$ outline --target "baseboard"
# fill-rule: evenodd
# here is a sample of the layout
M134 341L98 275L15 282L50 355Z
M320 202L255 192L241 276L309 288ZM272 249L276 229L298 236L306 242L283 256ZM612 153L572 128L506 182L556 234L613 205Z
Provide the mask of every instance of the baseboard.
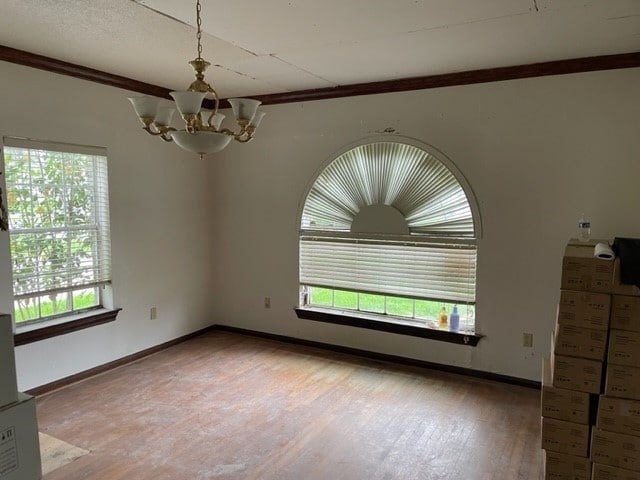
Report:
M126 356L121 358L98 366L52 382L26 391L25 393L35 396L40 396L58 389L72 384L130 363L159 352L168 348L196 337L213 330L217 326L213 325L196 331L160 344Z
M349 354L380 361L412 366L465 375L473 377L537 389L541 389L541 382L489 372L471 369L393 355L386 354L348 347L257 331L225 325L215 324L210 326L110 362L26 391L25 393L35 396L41 396L58 389L133 362L214 330L224 331L246 335L293 344L307 346L335 352Z
M330 344L281 335L268 333L219 324L213 327L214 329L247 335L299 345L314 347L335 352L349 354L381 361L430 369L458 374L531 388L537 389L541 389L541 382L527 379L455 366L398 356Z

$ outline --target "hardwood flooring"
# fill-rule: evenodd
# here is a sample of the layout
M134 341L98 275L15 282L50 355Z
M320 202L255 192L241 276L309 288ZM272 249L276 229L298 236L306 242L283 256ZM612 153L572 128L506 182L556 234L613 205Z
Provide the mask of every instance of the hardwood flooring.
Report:
M205 480L520 480L539 480L541 473L539 390L440 372L386 363L222 331L213 331L141 360L37 398L39 430L91 452L46 476L44 480Z

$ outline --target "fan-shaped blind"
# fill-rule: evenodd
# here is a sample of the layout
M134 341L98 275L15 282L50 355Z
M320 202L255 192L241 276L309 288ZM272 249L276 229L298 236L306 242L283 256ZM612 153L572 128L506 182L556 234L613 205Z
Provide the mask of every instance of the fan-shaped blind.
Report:
M300 247L300 284L461 303L473 303L475 299L476 260L475 233L472 212L465 192L453 173L439 160L424 150L411 145L392 142L378 142L357 147L339 156L318 176L305 201L301 222ZM365 234L352 229L352 223L362 209L372 205L384 205L395 208L404 218L410 233L403 235L387 232Z
M392 142L378 142L357 147L344 153L331 163L317 178L307 197L303 210L301 226L303 230L338 231L349 231L354 218L363 206L380 204L392 206L404 215L411 233L474 238L473 218L467 197L462 187L450 170L431 154L412 145Z

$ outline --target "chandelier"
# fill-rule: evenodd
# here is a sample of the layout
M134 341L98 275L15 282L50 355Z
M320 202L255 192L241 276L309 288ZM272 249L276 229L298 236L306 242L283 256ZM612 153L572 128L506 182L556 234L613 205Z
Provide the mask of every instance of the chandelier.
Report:
M235 132L227 128L220 128L225 115L218 111L220 101L217 92L204 79L204 71L211 64L202 58L201 33L201 9L200 0L196 1L197 36L197 58L189 62L195 71L196 80L184 91L169 92L184 122L184 128L178 129L169 126L175 109L167 106L161 106L159 98L150 96L130 97L129 99L146 132L167 142L173 141L184 150L199 154L201 158L206 154L217 152L225 148L232 139L242 143L250 141L265 113L257 111L260 101L252 99L231 98L227 100L232 108L239 129ZM202 110L202 102L210 94L214 101L214 109L210 111Z

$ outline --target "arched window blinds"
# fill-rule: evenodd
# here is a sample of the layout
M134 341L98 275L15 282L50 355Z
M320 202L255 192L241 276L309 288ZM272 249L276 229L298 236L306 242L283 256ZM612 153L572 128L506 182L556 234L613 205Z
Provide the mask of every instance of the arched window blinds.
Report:
M305 285L343 289L460 303L475 303L476 250L474 221L469 201L463 188L453 173L432 154L413 145L395 142L377 142L356 147L339 156L322 171L308 193L302 212L300 238L300 284ZM372 205L383 205L400 213L406 222L409 234L388 233L382 230L364 233L352 230L354 221L361 211Z
M317 178L307 197L304 207L301 226L303 230L340 231L350 231L353 219L364 206L381 204L392 206L404 215L411 233L421 234L475 238L473 217L467 197L459 182L447 167L431 154L412 145L390 142L381 142L363 145L350 150L336 158Z

